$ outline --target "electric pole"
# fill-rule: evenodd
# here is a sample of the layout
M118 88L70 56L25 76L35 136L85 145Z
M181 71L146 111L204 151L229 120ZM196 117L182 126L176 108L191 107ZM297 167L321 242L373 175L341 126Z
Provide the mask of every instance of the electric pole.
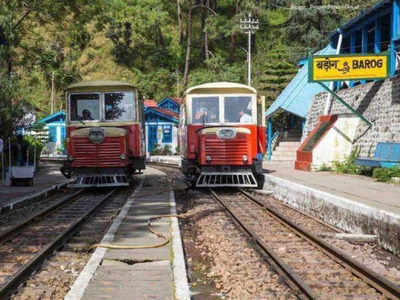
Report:
M50 98L51 106L50 104L51 108L50 110L52 115L54 112L55 103L54 99L55 95L55 75L53 70L52 74L51 85L52 83L51 90L51 100Z
M240 28L244 33L248 34L248 49L247 53L248 67L248 85L251 86L251 35L256 33L255 32L259 29L259 23L258 18L254 17L252 17L249 13L248 18L240 19Z

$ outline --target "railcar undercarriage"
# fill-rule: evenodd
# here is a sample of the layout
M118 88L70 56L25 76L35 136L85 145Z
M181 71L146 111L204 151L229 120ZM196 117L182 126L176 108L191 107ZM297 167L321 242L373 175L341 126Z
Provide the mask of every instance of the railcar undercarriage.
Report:
M239 187L262 188L264 181L264 177L262 173L262 169L257 161L251 166L243 167L245 166L198 166L193 161L183 160L182 163L182 171L185 175L189 183L194 187L202 188L207 187Z
M130 170L119 168L77 168L69 169L64 166L61 170L65 177L74 179L73 182L69 183L67 187L74 188L103 187L110 187L129 186L132 180L132 174L141 174L140 170Z

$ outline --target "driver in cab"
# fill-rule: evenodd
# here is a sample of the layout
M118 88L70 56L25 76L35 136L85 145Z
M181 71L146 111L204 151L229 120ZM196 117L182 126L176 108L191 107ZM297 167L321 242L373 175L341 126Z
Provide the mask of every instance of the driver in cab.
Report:
M92 115L91 117L91 112L87 109L85 109L82 111L82 115L81 120L93 120Z
M215 122L217 121L217 117L216 113L211 112L210 113L206 107L200 107L200 109L195 113L194 117L195 123L206 123Z

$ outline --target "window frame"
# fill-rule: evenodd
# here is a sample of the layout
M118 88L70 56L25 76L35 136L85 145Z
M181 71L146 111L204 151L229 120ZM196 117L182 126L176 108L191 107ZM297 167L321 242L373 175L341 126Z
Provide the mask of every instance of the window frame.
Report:
M68 122L72 124L83 123L81 122L88 123L103 122L107 123L126 122L137 122L138 118L138 111L137 106L138 102L137 95L137 90L132 90L126 91L116 91L94 92L72 92L67 95L68 107ZM134 112L133 116L133 120L105 120L105 93L132 93L133 95L132 99L133 101ZM94 94L99 95L99 120L71 120L71 95L92 95Z
M102 111L101 107L102 103L102 93L98 92L73 92L75 93L70 93L68 96L68 110L69 108L68 121L71 123L83 123L81 122L87 123L91 123L98 122L102 120ZM92 95L94 94L99 96L99 120L71 120L71 116L72 112L71 107L71 96L76 95Z
M206 123L205 125L209 126L228 125L257 125L257 95L253 93L246 94L240 93L229 93L225 94L192 94L188 96L187 107L188 105L188 111L191 114L187 116L187 123L191 125L203 125L201 124L193 124L193 98L199 98L218 97L219 109L219 118L220 122L215 123ZM252 123L229 122L225 122L225 97L250 97L252 102Z
M136 95L135 91L108 91L106 92L102 92L103 103L102 108L103 106L103 117L101 121L104 122L127 122L132 121L130 122L135 122L138 120L137 111L137 102ZM132 99L133 101L133 105L134 111L133 115L134 119L132 120L106 120L105 117L106 110L105 109L105 94L109 94L111 93L132 93L133 95Z

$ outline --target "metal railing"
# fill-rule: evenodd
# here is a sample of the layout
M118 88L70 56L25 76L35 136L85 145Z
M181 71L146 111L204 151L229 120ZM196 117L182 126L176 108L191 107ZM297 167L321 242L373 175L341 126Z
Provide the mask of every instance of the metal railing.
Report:
M268 153L268 160L271 160L272 156L272 153L275 149L277 145L278 145L281 138L281 136L280 131L276 131L273 135L271 139L271 141L268 141L268 145L267 149Z

